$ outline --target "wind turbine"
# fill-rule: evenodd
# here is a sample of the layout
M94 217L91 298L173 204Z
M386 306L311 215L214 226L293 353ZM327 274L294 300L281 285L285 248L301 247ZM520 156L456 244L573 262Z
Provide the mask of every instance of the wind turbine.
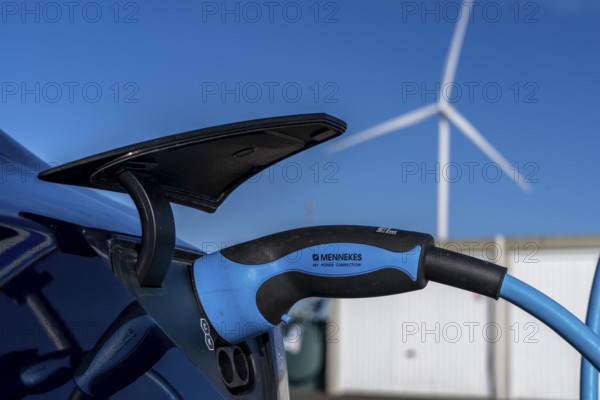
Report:
M439 95L437 102L411 111L369 128L331 145L329 149L333 154L374 138L418 123L437 115L439 119L438 124L439 139L438 158L440 170L450 162L450 122L509 176L513 173L511 165L462 114L457 111L448 101L452 93L452 84L455 76L461 50L472 8L472 3L466 0L462 2L461 13L454 32L443 73L442 83L440 90L447 88L445 96ZM448 236L449 200L449 180L440 177L438 181L437 202L437 238L441 240L447 240ZM531 192L531 187L517 170L517 183L524 192Z

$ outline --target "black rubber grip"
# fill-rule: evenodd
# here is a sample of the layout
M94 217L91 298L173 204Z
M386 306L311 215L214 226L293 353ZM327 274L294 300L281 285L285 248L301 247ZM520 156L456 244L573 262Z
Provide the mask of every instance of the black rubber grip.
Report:
M425 279L448 285L497 299L499 298L499 293L504 277L507 273L507 269L492 263L462 254L432 246L427 250L425 258Z
M299 300L309 297L348 298L376 297L404 293L422 289L427 285L427 281L421 278L414 281L405 273L397 269L385 268L367 274L339 277L323 277L295 271L277 275L263 283L257 292L256 298L257 306L267 321L273 324L279 323L282 314L287 313L292 306Z
M313 246L331 243L354 243L374 246L396 252L405 252L410 251L418 245L425 249L433 245L433 239L431 235L415 232L386 228L380 228L368 226L344 225L333 225L329 226L319 226L295 229L274 234L226 248L221 251L222 255L235 262L248 265L259 265L268 263L284 257L296 251Z

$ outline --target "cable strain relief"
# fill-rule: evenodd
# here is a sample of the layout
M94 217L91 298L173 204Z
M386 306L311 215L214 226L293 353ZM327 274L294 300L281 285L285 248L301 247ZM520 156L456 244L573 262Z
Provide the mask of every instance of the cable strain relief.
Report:
M507 272L507 269L498 265L462 254L432 246L426 253L424 266L426 279L462 289L496 299L498 299L503 280Z

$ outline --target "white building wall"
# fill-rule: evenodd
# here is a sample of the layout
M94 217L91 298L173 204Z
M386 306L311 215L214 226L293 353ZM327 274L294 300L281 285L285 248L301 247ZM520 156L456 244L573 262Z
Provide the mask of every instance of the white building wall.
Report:
M329 343L329 354L335 358L329 365L330 391L340 393L406 394L470 396L486 396L488 392L488 373L485 356L486 344L482 337L482 328L486 321L487 298L443 286L432 282L422 291L381 298L336 301L337 317L335 321L339 326L338 343Z
M514 306L510 306L508 316L511 326L519 329L519 337L513 336L517 329L513 329L508 345L509 373L509 396L514 399L526 398L545 399L579 399L579 381L580 355L559 336L535 318ZM524 262L523 257L512 257L509 266L510 273L551 297L581 319L585 319L588 298L600 249L551 249L538 251L529 262Z
M330 337L334 341L328 344L328 388L331 393L369 393L374 394L448 396L489 396L492 391L492 360L490 352L494 346L506 355L494 368L506 368L506 382L495 382L507 386L500 388L499 393L508 393L510 399L578 399L579 370L580 356L557 335L534 318L512 305L505 308L507 315L493 316L493 301L480 296L431 282L426 289L417 292L381 298L334 301L332 321L335 325L336 334ZM588 297L595 267L600 249L539 249L533 252L522 247L519 252L507 250L506 261L512 274L548 294L581 318L585 318Z

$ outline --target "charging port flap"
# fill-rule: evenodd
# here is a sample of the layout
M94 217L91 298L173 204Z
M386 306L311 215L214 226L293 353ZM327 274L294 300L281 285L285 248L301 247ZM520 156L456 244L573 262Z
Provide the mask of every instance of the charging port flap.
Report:
M117 177L124 170L138 171L151 175L161 188L168 201L196 208L208 212L214 212L231 192L242 183L264 169L292 155L339 135L345 131L345 122L325 114L305 114L248 121L196 130L164 137L112 150L46 170L39 174L40 179L52 182L97 188L122 192L126 191Z
M172 135L108 151L41 172L38 178L51 182L125 192L131 196L139 213L142 226L142 242L136 265L137 278L142 287L161 287L174 252L175 240L175 227L170 202L178 203L208 212L214 212L231 192L242 183L264 169L288 157L339 135L345 131L346 126L344 122L326 114L305 114L235 123Z

